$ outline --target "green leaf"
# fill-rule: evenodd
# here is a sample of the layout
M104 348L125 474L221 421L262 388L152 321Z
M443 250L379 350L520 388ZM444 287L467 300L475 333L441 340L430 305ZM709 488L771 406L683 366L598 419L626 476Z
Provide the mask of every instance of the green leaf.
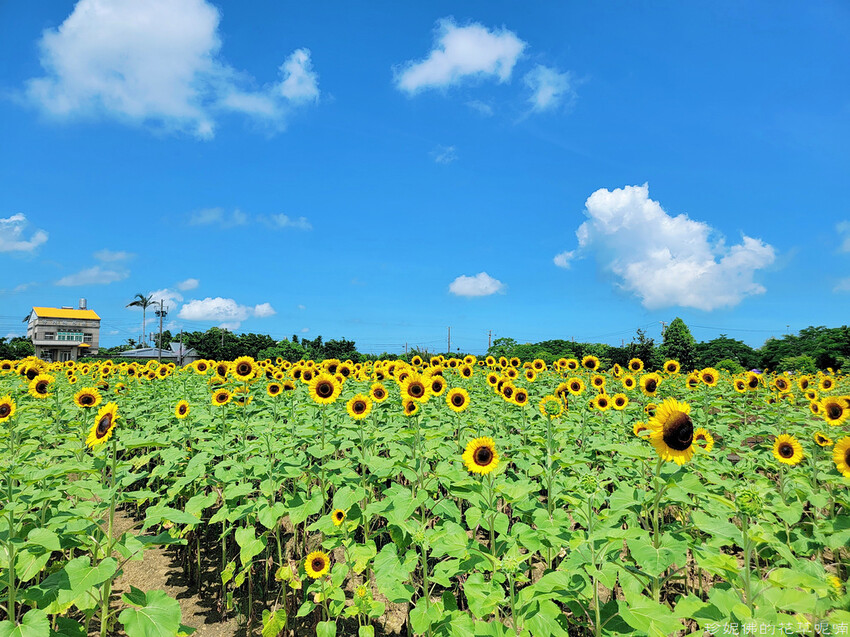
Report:
M370 625L360 626L358 630L358 637L374 637L375 631L374 627Z
M112 558L107 558L92 567L90 557L81 556L70 561L60 570L52 574L39 584L29 588L24 593L25 598L33 602L50 614L63 612L75 604L82 610L94 607L94 601L87 592L111 578L117 570L117 561Z
M255 537L255 531L253 526L238 528L235 532L235 539L240 548L240 561L243 567L247 567L251 562L255 556L261 553L265 549L266 543L264 536L259 539Z
M447 555L452 558L463 559L468 555L467 548L469 543L469 539L465 530L459 525L453 522L448 521L432 534L429 539L433 557L440 557Z
M296 525L306 520L309 516L317 513L322 509L323 501L322 493L317 490L309 500L305 500L302 493L296 493L292 495L287 503L291 524Z
M681 631L684 627L668 608L639 594L627 600L618 600L618 607L622 618L628 625L645 634L654 635L667 635Z
M122 624L127 637L172 637L177 635L181 625L181 610L178 602L161 590L150 591L146 593L132 586L131 593L123 595L124 601L134 607L125 609L119 614L119 620Z
M30 544L42 547L48 552L61 550L59 538L56 533L50 530L42 528L36 528L31 531L27 538L27 542Z
M0 637L49 637L50 633L50 624L45 612L37 609L31 609L23 616L21 625L17 625L8 620L0 622Z
M505 599L504 589L499 585L492 581L485 581L483 573L473 573L467 579L464 589L464 593L466 597L470 611L479 619L484 619L490 616Z
M387 597L389 601L394 603L409 602L414 591L413 587L406 583L411 571L415 568L416 562L415 553L412 560L406 559L404 565L398 558L396 545L391 543L384 546L374 559L374 571L378 590Z
M648 574L656 577L660 575L675 562L683 565L686 560L687 543L676 541L668 536L663 536L659 547L655 548L650 540L646 538L636 538L628 540L628 546L632 557L640 568Z
M278 609L274 612L264 609L262 615L263 626L261 636L264 637L276 637L286 626L286 621L287 615L285 609Z
M317 637L335 637L337 633L337 626L335 621L323 621L318 623L316 627L316 631Z
M533 637L569 637L568 626L565 615L555 603L550 600L544 600L537 603L537 609L524 621L524 625L530 630Z

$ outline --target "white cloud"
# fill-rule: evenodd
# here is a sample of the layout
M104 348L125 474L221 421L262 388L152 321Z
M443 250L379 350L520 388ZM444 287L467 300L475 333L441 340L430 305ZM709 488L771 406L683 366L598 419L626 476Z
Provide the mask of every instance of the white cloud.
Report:
M542 65L538 65L524 76L524 83L533 92L528 101L532 104L532 110L537 112L554 109L565 101L570 102L575 96L571 81L571 74L567 72L562 73L554 69Z
M107 284L123 280L129 276L129 272L125 270L111 269L99 265L90 268L84 269L74 274L63 277L55 283L59 286L78 286Z
M169 130L185 131L205 140L214 136L217 116L229 112L239 112L281 128L293 105L304 102L306 87L311 85L317 98L316 76L310 69L308 49L297 49L283 64L281 82L256 91L240 88L252 84L252 79L229 66L220 56L219 9L203 0L80 0L72 12L58 28L45 29L39 42L41 64L45 72L43 76L31 79L26 84L26 96L46 113L57 118L80 116L104 115L129 123L153 123Z
M152 303L155 303L158 310L160 301L162 301L163 307L170 312L174 312L179 304L185 299L178 291L168 288L156 290L149 293Z
M104 262L116 262L128 260L135 255L125 251L112 251L108 249L103 249L94 253L93 256L98 260Z
M553 260L554 264L562 268L569 269L571 260L575 257L575 251L565 251L556 255Z
M319 99L318 76L312 69L309 49L302 48L293 52L280 68L284 78L280 85L280 94L294 102L314 102Z
M480 100L472 100L467 102L467 106L476 111L480 114L484 116L489 117L493 115L494 111L493 107L489 104Z
M450 164L458 158L455 146L438 146L430 153L436 163L441 164Z
M293 228L301 230L312 230L312 226L308 219L302 216L294 219L284 214L276 214L274 215L270 215L267 221L272 227L281 228Z
M177 283L176 287L181 291L189 291L195 289L199 286L199 280L195 278L189 278L181 282Z
M23 234L28 224L25 215L19 213L7 218L0 218L0 252L10 252L17 251L28 252L33 250L47 241L48 237L48 233L42 230L37 230L31 235L29 239L24 239Z
M491 295L495 293L504 292L505 285L498 280L491 277L484 271L474 276L470 276L462 275L458 277L450 284L449 289L451 293L457 296L474 297Z
M310 329L305 327L300 330L301 333L307 333L311 330Z
M237 329L242 322L253 316L260 318L271 316L276 313L269 303L258 304L254 307L239 304L233 299L218 297L213 298L208 297L202 300L194 299L183 305L178 314L178 318L196 321L211 321L219 323L220 327L233 330Z
M395 72L396 87L410 95L424 89L446 87L460 82L467 77L492 77L504 83L510 78L514 66L527 44L507 29L490 30L478 23L472 23L467 26L460 27L450 18L439 20L434 46L426 58L420 61L409 61Z
M253 312L254 316L258 318L264 318L272 316L276 314L276 312L273 308L270 303L266 302L255 306Z
M834 292L850 292L850 277L840 279L833 289Z
M13 332L8 332L4 338L8 340L14 338L25 335L23 333L17 332L11 331Z
M850 221L843 221L836 224L836 229L841 236L841 241L840 252L850 252Z
M588 218L576 231L579 244L578 252L594 252L603 269L614 274L620 287L640 297L644 306L649 309L678 306L709 310L737 305L747 296L763 293L766 289L753 281L755 272L773 263L775 256L773 247L759 240L744 235L740 244L726 247L722 239L712 244L708 241L713 228L704 223L692 220L683 214L673 217L666 213L658 202L649 198L647 184L612 190L599 189L587 199L585 213Z
M302 304L300 304L297 306L299 310L303 310L302 311L306 309L306 306Z
M200 226L217 225L221 227L226 228L248 224L248 215L240 210L235 208L230 214L225 212L223 208L217 207L200 210L192 214L189 220L189 225Z
M108 333L110 335L115 335L119 334L119 330L113 329L114 330L109 330Z

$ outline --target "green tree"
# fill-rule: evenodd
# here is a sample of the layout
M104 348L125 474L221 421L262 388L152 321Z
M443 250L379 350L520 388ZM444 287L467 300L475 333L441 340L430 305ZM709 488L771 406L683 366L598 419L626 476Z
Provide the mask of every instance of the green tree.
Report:
M745 369L751 369L759 366L760 361L758 352L742 341L728 338L724 333L718 337L706 342L697 343L697 366L702 368L707 367L716 367L719 361L726 359L734 361Z
M276 343L271 347L259 351L257 357L260 360L269 359L274 360L278 357L290 362L296 362L300 360L308 358L307 351L301 344L296 341L292 341L285 339Z
M0 359L17 360L25 358L34 355L35 350L33 344L26 337L16 336L7 341L7 337L0 337Z
M696 342L688 327L681 318L677 317L671 323L664 332L663 341L658 351L660 358L677 360L683 370L688 371L694 369L697 364Z
M145 295L137 292L135 300L127 304L126 307L140 307L143 311L142 334L142 347L146 346L145 336L146 338L146 309L153 304L152 295Z

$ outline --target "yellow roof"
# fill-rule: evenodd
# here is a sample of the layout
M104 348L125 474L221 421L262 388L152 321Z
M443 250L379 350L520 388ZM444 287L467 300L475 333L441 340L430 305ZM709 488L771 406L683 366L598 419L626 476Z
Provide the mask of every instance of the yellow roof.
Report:
M86 347L86 348L90 347L90 345L85 343L80 343L78 347Z
M47 307L32 307L34 314L39 317L52 318L68 318L79 319L100 320L100 317L92 310L67 309L63 309Z

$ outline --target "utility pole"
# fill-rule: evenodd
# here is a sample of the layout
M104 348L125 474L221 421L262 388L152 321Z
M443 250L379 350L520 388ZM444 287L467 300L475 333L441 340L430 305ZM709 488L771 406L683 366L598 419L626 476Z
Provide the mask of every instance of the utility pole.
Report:
M160 309L155 312L156 316L160 319L159 335L158 344L158 362L161 362L162 348L163 319L167 314L167 308L163 309L163 303L161 298L159 302Z
M660 321L661 327L661 334L662 338L664 337L666 330L666 322L662 321Z
M408 353L408 344L409 343L405 342L405 355L409 354Z
M183 330L181 326L181 328L179 340L179 361L181 368L183 365L184 358L183 349Z
M488 352L492 345L492 330L489 330L488 333Z
M451 356L451 327L448 327L448 342L447 351Z

